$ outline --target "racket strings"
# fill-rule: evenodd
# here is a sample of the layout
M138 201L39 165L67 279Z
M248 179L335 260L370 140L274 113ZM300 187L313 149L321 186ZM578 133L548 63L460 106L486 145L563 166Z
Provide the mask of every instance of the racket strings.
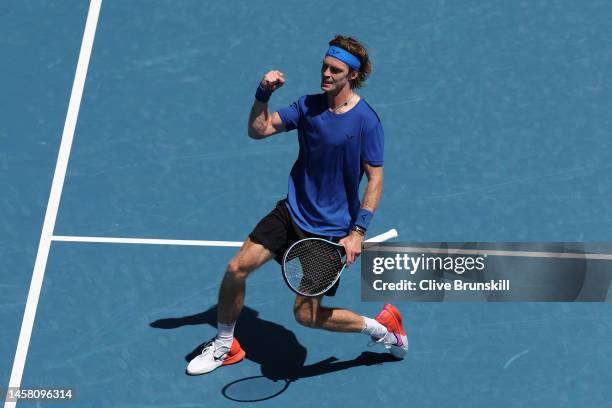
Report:
M300 242L293 246L286 255L284 266L285 276L290 286L299 292L306 295L317 295L323 293L332 286L335 282L339 273L343 268L342 256L335 245L318 239L307 239Z

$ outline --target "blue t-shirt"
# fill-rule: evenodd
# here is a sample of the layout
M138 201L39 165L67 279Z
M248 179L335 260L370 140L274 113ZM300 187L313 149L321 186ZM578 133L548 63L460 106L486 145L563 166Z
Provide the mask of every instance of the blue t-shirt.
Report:
M363 162L376 166L383 166L384 133L379 118L372 108L362 99L348 112L337 114L329 111L326 94L304 96L294 103L278 111L287 131L298 129L299 147L299 154L290 174L288 188L287 205L294 221L301 229L317 235L339 237L346 235L357 216L360 208L359 185L363 175Z

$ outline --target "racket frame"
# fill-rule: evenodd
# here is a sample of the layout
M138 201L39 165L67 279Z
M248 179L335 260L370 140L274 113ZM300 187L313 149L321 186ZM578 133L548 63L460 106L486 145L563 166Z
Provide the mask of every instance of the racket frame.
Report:
M339 248L336 249L341 257L344 256L344 246L340 244L322 238L313 237L309 238L305 238L297 241L290 246L284 253L281 265L283 279L288 287L296 294L307 297L317 297L323 294L332 288L336 284L345 268L346 268L346 262L342 262L342 267L334 280L330 285L320 292L316 294L306 294L301 292L290 284L285 272L285 264L287 256L293 247L303 241L308 241L319 240L337 247ZM384 233L373 237L364 241L364 243L374 243L383 242L397 237L398 233L396 229L392 229Z

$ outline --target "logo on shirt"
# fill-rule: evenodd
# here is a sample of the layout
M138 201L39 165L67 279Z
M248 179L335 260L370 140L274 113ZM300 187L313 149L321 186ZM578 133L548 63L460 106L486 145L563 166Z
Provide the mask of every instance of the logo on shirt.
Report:
M346 134L344 135L346 136L348 140L350 140L354 138L354 135Z

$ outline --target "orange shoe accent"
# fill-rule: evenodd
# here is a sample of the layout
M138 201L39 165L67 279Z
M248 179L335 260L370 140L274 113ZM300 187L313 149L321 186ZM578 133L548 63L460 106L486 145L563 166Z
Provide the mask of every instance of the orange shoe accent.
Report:
M234 338L229 352L226 357L223 361L222 365L229 365L237 363L241 361L246 357L246 353L241 347L239 343L236 338Z
M376 316L375 320L376 320L387 328L388 332L397 333L404 336L406 335L402 322L402 317L400 312L393 305L389 304L385 304L383 308L380 313Z

